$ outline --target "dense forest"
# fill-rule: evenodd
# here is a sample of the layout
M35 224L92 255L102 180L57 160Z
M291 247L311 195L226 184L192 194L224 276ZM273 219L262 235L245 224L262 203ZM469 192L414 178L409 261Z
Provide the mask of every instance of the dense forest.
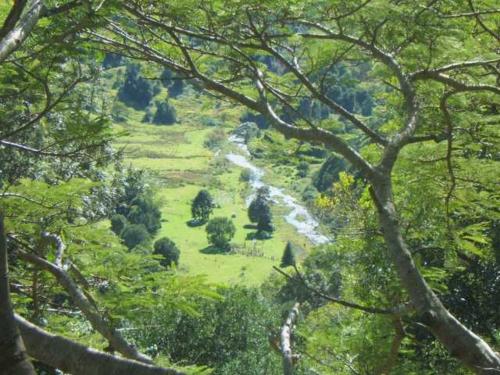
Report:
M0 375L64 374L363 375L500 374L500 143L500 8L494 0L62 0L0 0Z

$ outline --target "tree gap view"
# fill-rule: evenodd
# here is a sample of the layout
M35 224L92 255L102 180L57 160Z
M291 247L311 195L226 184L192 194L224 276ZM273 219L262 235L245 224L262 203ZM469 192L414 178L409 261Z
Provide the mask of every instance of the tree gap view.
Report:
M500 374L500 218L499 209L500 7L493 0L203 0L163 1L71 0L17 0L0 2L0 374L249 374L348 374Z

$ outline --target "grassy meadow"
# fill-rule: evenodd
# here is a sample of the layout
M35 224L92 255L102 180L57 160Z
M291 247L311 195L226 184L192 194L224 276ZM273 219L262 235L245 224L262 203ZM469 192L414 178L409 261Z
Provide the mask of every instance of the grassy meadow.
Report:
M210 151L203 144L207 136L215 127L201 124L205 118L218 118L221 122L220 126L228 133L238 122L240 111L228 104L223 104L218 107L207 105L207 99L199 100L193 95L184 95L176 99L170 99L170 103L174 104L177 111L178 123L170 126L162 126L140 123L144 112L128 109L126 121L114 125L116 130L128 134L119 138L114 147L124 150L125 161L135 167L149 170L155 178L157 194L161 208L163 220L162 227L155 239L166 236L172 239L181 250L179 270L193 274L206 274L209 281L219 283L244 283L248 285L257 285L264 281L272 271L272 265L278 265L288 239L300 245L307 250L310 246L309 241L296 233L295 229L283 220L283 215L287 213L280 207L274 206L273 211L276 230L272 238L264 241L255 241L247 239L256 230L245 226L249 224L245 199L249 193L247 184L239 180L241 169L228 162L223 155L234 146L226 143L219 151ZM236 227L236 235L232 242L236 249L234 253L221 253L208 246L205 230L205 226L191 227L187 224L191 217L190 206L192 200L200 189L208 189L218 205L211 217L223 216L231 217Z

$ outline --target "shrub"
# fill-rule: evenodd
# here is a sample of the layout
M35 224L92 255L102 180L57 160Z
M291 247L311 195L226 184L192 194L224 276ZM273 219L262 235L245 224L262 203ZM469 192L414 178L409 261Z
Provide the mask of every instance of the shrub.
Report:
M252 179L253 175L253 173L248 169L243 169L240 174L239 179L242 182L248 182Z
M118 99L124 103L138 110L146 108L153 97L153 89L150 82L139 75L140 69L139 65L129 65L127 68L125 81L118 91Z
M234 236L236 229L233 223L230 219L223 217L218 217L209 221L206 227L207 237L208 241L214 246L220 249L228 250L230 247L230 242Z
M110 222L111 220L111 229L115 234L119 236L128 223L127 219L123 215L119 214L116 214L111 217Z
M216 149L220 148L225 141L226 140L226 136L225 132L221 129L214 129L213 131L208 134L204 142L204 146L210 149Z
M150 236L146 228L143 224L132 224L125 227L122 232L121 236L126 246L130 249L134 248L138 245L146 242L150 240Z
M168 94L170 98L175 98L181 95L183 91L184 87L184 84L182 79L175 79L172 84L168 87Z
M213 211L214 204L213 199L209 192L206 190L200 190L197 195L192 202L191 211L193 219L199 222L206 222Z
M174 263L178 266L178 263L180 252L175 243L167 237L163 237L154 243L154 254L160 255L164 258L160 262L161 265L167 267Z
M102 68L107 69L115 67L122 65L122 63L123 57L120 55L112 53L106 53L105 57L102 63Z
M175 108L167 102L161 101L163 102L156 102L156 111L153 117L152 122L159 125L169 125L173 124L177 121Z
M154 202L151 196L147 195L139 195L131 201L128 210L126 217L128 221L134 224L143 224L149 233L154 234L161 226L161 213L160 211Z
M309 163L308 163L305 161L301 161L297 166L297 173L299 177L303 178L307 176L309 171Z

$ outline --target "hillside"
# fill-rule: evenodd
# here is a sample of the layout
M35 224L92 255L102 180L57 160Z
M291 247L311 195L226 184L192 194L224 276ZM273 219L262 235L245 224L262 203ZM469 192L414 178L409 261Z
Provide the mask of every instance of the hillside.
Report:
M115 132L125 131L127 135L119 137L114 147L124 151L125 161L134 167L151 171L163 219L162 228L155 238L166 236L175 241L181 251L179 270L194 274L206 274L209 281L227 283L242 283L246 285L258 285L271 275L272 266L278 266L287 241L298 243L306 252L311 246L310 241L301 235L283 219L289 209L277 204L273 206L276 230L269 240L251 240L254 229L248 227L247 204L246 200L251 193L247 183L240 181L241 169L226 160L225 155L238 147L226 141L217 149L211 150L203 146L207 136L216 129L222 129L228 134L238 126L242 110L228 104L219 105L214 111L215 101L196 95L194 91L187 90L185 94L170 100L177 112L178 123L174 125L163 125L145 124L140 121L144 116L144 111L137 111L132 108L127 108L127 117L123 122L114 124ZM233 244L235 253L227 254L212 250L207 241L204 226L194 227L188 225L191 215L190 206L199 189L208 189L213 195L217 206L212 216L232 217L237 229ZM266 178L270 184L290 186L290 172L286 184L272 176L280 176L271 167ZM208 119L217 119L218 126L203 125ZM155 99L163 98L168 94L163 89Z

